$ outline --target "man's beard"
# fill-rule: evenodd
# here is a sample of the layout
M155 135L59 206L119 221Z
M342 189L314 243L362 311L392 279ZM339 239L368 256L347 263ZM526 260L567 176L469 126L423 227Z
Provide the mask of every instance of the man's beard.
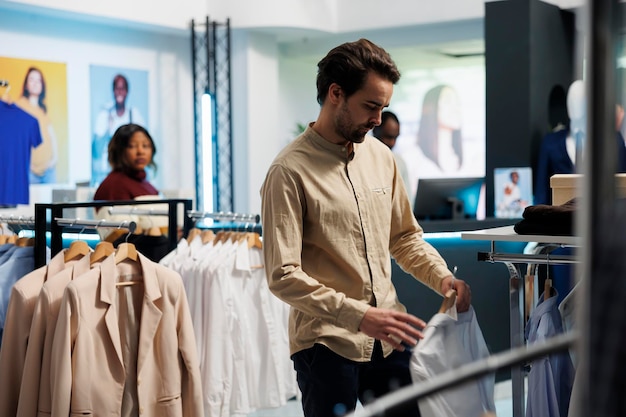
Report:
M350 114L345 101L341 106L338 113L335 118L335 129L336 133L348 141L354 143L363 143L366 133L373 128L373 126L369 127L365 126L359 127L354 127Z

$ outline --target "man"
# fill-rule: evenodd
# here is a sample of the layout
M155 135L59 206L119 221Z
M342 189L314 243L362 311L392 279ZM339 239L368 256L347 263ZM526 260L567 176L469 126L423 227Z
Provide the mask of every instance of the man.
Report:
M124 75L116 74L113 80L113 92L114 102L108 104L100 111L96 120L92 145L92 185L97 186L106 177L110 170L108 162L108 154L107 149L109 141L115 132L120 126L133 123L145 127L145 122L141 114L137 108L127 104L127 100L129 89L129 84L127 79Z
M395 147L396 141L400 134L400 123L398 117L392 112L387 110L382 112L380 125L373 128L372 133L374 137L375 137L388 146L391 151ZM410 190L410 186L408 170L402 157L394 152L394 157L401 177L407 189L410 203L414 204L415 192Z
M291 305L289 327L290 347L306 417L329 417L355 410L357 399L365 403L411 381L408 365L411 353L405 346L414 346L422 336L423 320L409 314L399 301L391 279L391 254L401 267L442 295L454 286L458 293L457 307L461 311L468 310L470 301L469 287L462 280L454 280L444 261L434 248L422 239L422 230L413 217L407 195L390 153L382 143L365 134L381 122L381 112L389 103L400 74L387 52L365 39L333 48L318 64L317 97L321 107L318 119L280 153L271 165L261 189L265 265L270 291ZM410 402L408 410L395 410L399 416L419 415L415 402Z

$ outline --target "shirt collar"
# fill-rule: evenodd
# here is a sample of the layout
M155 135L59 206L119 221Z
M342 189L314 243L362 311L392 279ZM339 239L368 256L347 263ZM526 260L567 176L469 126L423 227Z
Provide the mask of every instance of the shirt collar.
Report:
M347 154L347 146L335 144L325 139L320 135L312 128L310 124L307 128L304 133L305 138L310 141L324 149L345 159L346 158L353 159L356 151L361 144L355 143L354 142L352 151L350 155Z

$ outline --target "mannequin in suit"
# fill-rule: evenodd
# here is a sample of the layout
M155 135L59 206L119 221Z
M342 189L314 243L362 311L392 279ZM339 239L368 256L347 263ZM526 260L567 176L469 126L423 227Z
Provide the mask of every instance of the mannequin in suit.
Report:
M583 80L576 80L569 87L566 100L567 112L570 120L569 127L558 128L544 137L541 144L537 163L534 204L552 204L552 198L550 184L550 177L555 174L569 174L582 171L581 163L583 155L586 129L586 109L585 86ZM558 304L569 293L575 281L572 267L568 265L550 265L550 275L558 294ZM617 105L616 110L616 128L617 172L626 172L626 146L618 127L623 118ZM551 253L557 255L572 255L572 248L560 248ZM540 286L547 275L544 268L539 268Z
M541 144L537 163L534 204L551 204L550 177L555 174L570 174L580 170L581 157L586 131L586 107L584 82L576 79L569 88L567 95L567 110L570 120L569 127L558 127L544 137ZM626 172L626 147L623 137L616 126L616 143L618 159L617 172ZM616 115L619 119L619 110Z

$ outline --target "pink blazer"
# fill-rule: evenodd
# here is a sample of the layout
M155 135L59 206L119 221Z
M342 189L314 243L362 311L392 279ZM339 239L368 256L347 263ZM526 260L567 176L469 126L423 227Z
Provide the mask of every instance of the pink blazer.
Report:
M116 288L117 272L114 257L109 257L103 261L99 269L94 269L68 284L62 300L52 346L51 371L52 417L66 417L70 415L95 416L122 416L123 403L126 410L130 403L141 417L203 417L202 390L196 344L188 304L181 277L178 273L151 261L140 254L138 260L142 268L144 285ZM129 317L125 315L120 293L121 288L130 288L134 291L141 291L139 317ZM120 326L139 318L139 334L120 333ZM136 354L127 366L130 348L124 340L137 339Z

